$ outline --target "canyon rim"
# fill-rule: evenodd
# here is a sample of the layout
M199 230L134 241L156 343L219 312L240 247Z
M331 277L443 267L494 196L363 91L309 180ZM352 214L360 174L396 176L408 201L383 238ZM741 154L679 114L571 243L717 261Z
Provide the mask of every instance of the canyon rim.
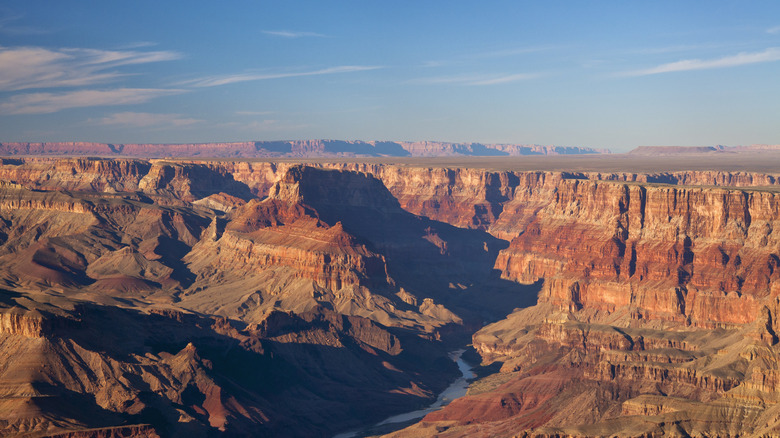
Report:
M8 436L332 436L428 405L460 372L446 354L469 344L476 377L463 397L411 424L381 430L391 436L772 436L778 433L778 312L780 308L780 175L772 170L779 152L767 146L732 150L638 150L636 154L481 157L164 158L160 159L9 156L0 164L0 282L1 432Z

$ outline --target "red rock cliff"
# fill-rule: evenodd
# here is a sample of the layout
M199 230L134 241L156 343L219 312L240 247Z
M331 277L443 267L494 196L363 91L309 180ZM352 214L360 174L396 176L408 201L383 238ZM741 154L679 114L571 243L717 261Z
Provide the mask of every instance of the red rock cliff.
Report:
M749 321L776 291L773 287L778 275L777 194L772 190L738 190L734 187L777 186L778 175L747 172L695 171L645 174L623 173L500 172L477 169L450 169L350 163L330 163L317 166L356 171L376 176L407 211L461 227L483 229L497 237L514 241L495 262L505 278L529 283L544 277L545 287L541 299L566 308L586 308L611 312L624 307L637 318L657 318L699 324L737 324ZM270 195L271 189L293 164L262 162L148 162L128 160L26 159L6 162L0 168L2 179L33 188L65 188L75 190L142 190L148 193L166 193L192 201L220 191L243 193L244 198ZM328 190L309 194L325 204Z
M768 191L689 188L608 183L579 180L561 180L549 204L540 210L521 235L512 240L510 247L501 253L496 263L504 277L522 282L533 282L544 277L545 283L540 300L569 309L585 308L613 312L621 308L629 308L635 318L656 318L690 322L697 325L741 324L753 321L760 308L780 293L777 285L780 244L780 196Z

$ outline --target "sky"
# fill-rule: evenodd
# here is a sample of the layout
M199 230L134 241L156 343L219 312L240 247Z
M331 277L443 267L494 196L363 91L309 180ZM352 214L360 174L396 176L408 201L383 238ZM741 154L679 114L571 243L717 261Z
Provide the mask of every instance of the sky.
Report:
M134 0L130 1L4 0L0 4L0 141L88 141L114 143L172 143L315 139L511 143L595 147L624 152L641 145L719 145L780 144L780 1L547 1L370 0L352 1Z

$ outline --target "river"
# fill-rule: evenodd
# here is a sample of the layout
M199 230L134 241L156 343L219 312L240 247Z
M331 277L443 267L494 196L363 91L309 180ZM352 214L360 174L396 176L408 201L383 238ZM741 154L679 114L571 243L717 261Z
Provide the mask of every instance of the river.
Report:
M352 431L337 434L332 438L353 438L361 436L364 433L376 428L398 423L407 423L413 420L421 418L429 413L440 409L448 404L452 401L465 395L468 389L469 384L468 380L475 377L471 366L464 361L461 357L465 350L461 349L449 353L448 355L457 365L462 375L443 391L439 395L436 401L426 408L392 416L372 426Z

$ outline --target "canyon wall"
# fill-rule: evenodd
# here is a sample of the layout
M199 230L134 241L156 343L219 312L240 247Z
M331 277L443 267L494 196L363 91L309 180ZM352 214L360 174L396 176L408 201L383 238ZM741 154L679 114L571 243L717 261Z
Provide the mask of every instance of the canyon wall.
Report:
M777 175L748 172L695 171L647 174L578 172L501 172L477 169L426 168L354 163L331 163L318 166L373 175L381 181L403 210L460 227L483 230L511 243L494 262L503 278L528 284L545 278L540 300L565 308L612 312L622 308L634 318L671 320L697 325L743 324L751 321L762 306L776 307L770 299L779 293L777 283L780 260L780 199L774 187L780 187ZM26 159L0 166L2 180L36 189L111 191L137 191L152 195L169 194L189 202L222 192L247 198L268 196L271 188L294 164L262 162L172 162L164 161L64 159L60 160Z
M597 310L612 313L619 309L629 312L632 319L668 319L704 327L752 322L762 307L767 306L776 311L776 298L780 292L778 266L780 255L780 195L774 191L654 186L575 180L564 180L559 183L550 203L540 210L526 228L497 259L496 266L504 277L523 282L532 282L545 278L545 285L539 299L563 308Z
M0 285L0 356L9 357L22 346L24 360L0 371L0 382L10 390L0 402L16 410L27 400L35 405L21 418L2 417L7 432L51 432L152 422L178 428L185 421L197 430L246 432L262 424L269 435L291 427L294 435L330 434L431 399L455 371L443 353L487 322L496 321L473 334L472 342L486 364L501 364L467 397L430 416L408 436L440 434L484 436L652 436L672 432L729 436L780 428L772 416L778 407L780 280L780 181L777 174L741 171L610 172L518 171L339 162L307 164L216 160L137 160L10 158L0 165ZM85 393L101 416L97 424L82 414L70 425L49 419L71 415L37 406L52 397L78 401ZM250 379L250 395L235 389L236 379ZM82 361L104 370L97 376ZM243 359L256 368L237 366Z

